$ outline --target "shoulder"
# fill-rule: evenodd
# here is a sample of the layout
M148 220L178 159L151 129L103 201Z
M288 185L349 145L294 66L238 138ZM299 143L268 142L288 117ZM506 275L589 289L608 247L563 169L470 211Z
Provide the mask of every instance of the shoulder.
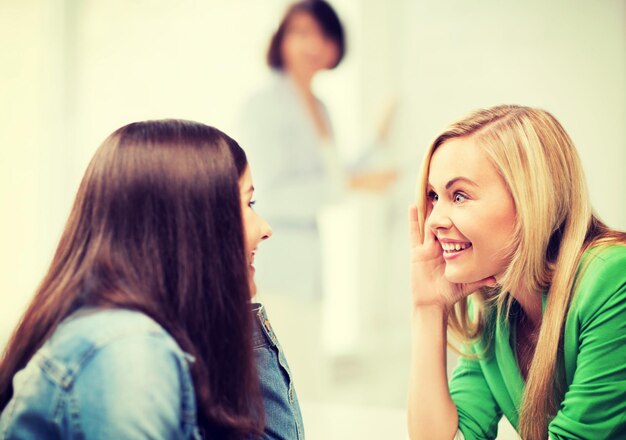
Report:
M104 368L111 373L116 368L125 369L124 365L132 364L135 368L148 367L152 370L161 368L166 369L184 362L187 356L173 338L157 323L145 314L136 311L116 309L112 310L94 309L82 309L62 322L40 351L40 358L45 359L44 365L55 365L53 371L61 377L55 378L69 384L77 380L87 369Z
M585 253L581 259L578 276L575 285L575 293L572 308L580 314L589 317L600 311L617 303L626 302L626 245L610 245L591 248Z
M92 408L111 413L112 419L127 417L131 413L129 405L141 411L149 409L152 414L168 413L171 419L176 419L180 408L186 400L193 398L193 388L189 365L192 360L191 356L186 355L170 335L144 315L133 323L125 322L92 340L88 350L78 350L83 353L81 358L72 358L73 363L65 363L72 375L71 385L83 400L94 395L98 395L98 402L93 402Z
M253 147L259 144L264 144L264 148L271 147L276 139L281 139L275 132L285 123L283 119L292 117L293 97L284 78L277 74L261 88L258 89L244 101L238 117L236 132L236 138L246 147Z
M265 84L249 96L243 109L249 110L257 110L265 113L270 108L275 107L280 105L284 106L286 101L289 101L295 94L292 86L286 75L280 72L272 72Z
M29 367L45 380L55 391L25 385L16 391L24 405L29 405L55 395L65 404L59 406L61 413L54 415L72 421L72 429L80 429L88 438L182 438L182 433L195 429L196 411L194 390L188 363L192 359L185 354L171 336L151 318L142 313L126 310L83 309L63 321L51 337L31 360ZM47 409L40 414L43 419L51 415Z
M613 244L609 245L603 245L592 247L584 253L582 260L582 264L588 263L589 268L593 267L597 269L615 269L619 268L624 269L624 264L626 264L626 244Z
M141 312L122 309L105 309L87 308L80 310L67 318L59 325L45 345L46 349L54 353L56 357L63 357L77 352L96 351L114 343L127 339L138 341L148 338L160 339L163 345L167 345L173 350L182 352L177 344L169 334L154 320Z
M130 438L141 433L151 438L179 438L181 429L191 429L195 426L196 412L195 396L189 364L192 360L163 328L145 314L126 310L109 310L88 313L71 318L60 331L73 335L74 354L65 358L62 365L66 374L66 386L80 405L77 416L82 426L87 427L93 426L93 420L108 421L105 438Z

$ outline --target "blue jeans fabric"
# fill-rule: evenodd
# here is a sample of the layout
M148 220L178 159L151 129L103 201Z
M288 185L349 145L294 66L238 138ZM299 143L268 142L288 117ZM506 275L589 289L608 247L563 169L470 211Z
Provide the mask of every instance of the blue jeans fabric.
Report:
M263 305L259 304L252 304L252 311L255 316L254 322L253 345L260 385L264 403L265 413L265 431L262 438L266 440L301 440L305 438L303 422L297 396L289 367L283 350L272 328Z

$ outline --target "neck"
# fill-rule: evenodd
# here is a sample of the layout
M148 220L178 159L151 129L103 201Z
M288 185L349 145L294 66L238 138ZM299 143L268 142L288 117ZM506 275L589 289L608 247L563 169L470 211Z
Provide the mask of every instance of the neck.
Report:
M312 93L311 89L311 85L314 74L297 72L293 71L286 71L286 73L296 86L298 90L302 93L306 95L311 95Z
M543 308L543 304L542 295L535 292L532 292L522 288L517 290L513 296L520 305L523 310L527 320L531 323L534 328L539 328L542 322Z

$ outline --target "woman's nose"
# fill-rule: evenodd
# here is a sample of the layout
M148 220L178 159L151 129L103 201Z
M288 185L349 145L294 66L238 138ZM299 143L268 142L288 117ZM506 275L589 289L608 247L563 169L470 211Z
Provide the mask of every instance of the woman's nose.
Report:
M262 235L261 240L265 240L271 237L273 233L271 226L263 219L261 217L262 225Z
M429 214L425 225L433 231L440 229L447 229L452 226L452 222L447 211L444 207L442 203L439 202L434 204Z

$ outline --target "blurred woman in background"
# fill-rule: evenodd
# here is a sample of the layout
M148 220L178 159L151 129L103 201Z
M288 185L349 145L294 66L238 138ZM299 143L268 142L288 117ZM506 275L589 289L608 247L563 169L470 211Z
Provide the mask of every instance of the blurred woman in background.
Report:
M255 164L265 214L278 234L261 259L262 263L284 269L280 271L264 270L259 281L262 289L311 297L320 295L320 249L317 216L322 207L342 199L347 188L378 190L386 189L394 179L396 173L388 171L350 171L341 165L335 143L332 126L326 106L313 94L312 81L319 72L337 67L344 56L346 47L344 29L334 9L324 0L304 0L293 4L288 8L271 40L267 54L267 62L274 72L272 83L250 99L243 112L239 134L244 143L251 146L248 152Z

